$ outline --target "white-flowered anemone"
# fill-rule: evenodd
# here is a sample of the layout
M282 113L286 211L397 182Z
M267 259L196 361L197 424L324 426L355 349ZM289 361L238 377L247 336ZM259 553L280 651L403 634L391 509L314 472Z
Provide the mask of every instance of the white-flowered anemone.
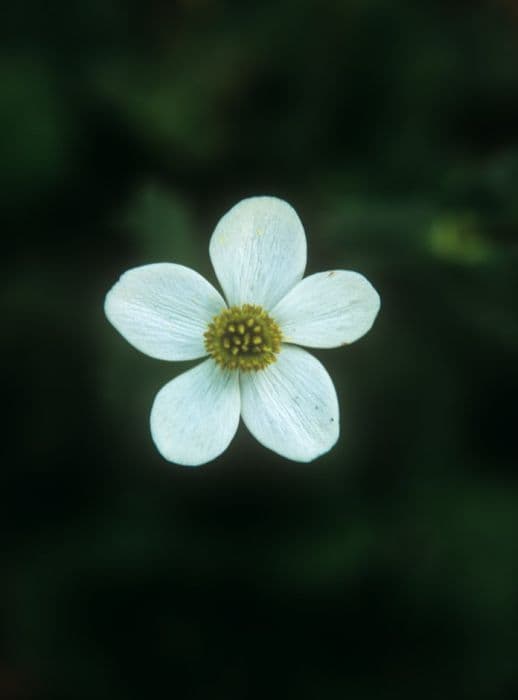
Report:
M233 207L219 222L210 241L210 258L226 299L207 281L194 270L174 263L158 263L131 269L123 275L106 296L105 311L109 320L128 342L151 357L171 361L207 359L172 380L157 393L151 412L151 435L163 458L182 465L197 466L213 460L225 450L236 433L240 417L261 444L289 459L308 462L328 451L339 437L339 410L334 384L321 363L301 346L329 348L352 343L369 331L381 305L378 294L366 278L356 272L337 270L318 273L302 279L306 264L306 237L298 215L287 202L267 196L245 199Z

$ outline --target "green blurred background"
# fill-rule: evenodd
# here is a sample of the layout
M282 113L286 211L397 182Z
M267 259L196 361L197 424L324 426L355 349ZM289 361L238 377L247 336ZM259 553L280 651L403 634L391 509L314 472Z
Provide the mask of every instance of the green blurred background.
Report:
M488 699L518 697L518 485L515 455L518 327L518 11L514 1L286 0L249 4L226 1L17 0L1 10L0 117L2 244L9 259L2 276L5 425L0 492L1 579L0 700L114 700L163 697L231 699L276 697L317 699L452 698ZM153 361L127 345L102 316L103 295L125 269L151 262L175 260L214 278L208 258L208 239L219 217L238 200L256 193L285 197L299 212L309 237L309 273L338 266L363 272L381 293L382 309L371 333L349 348L316 353L335 380L341 407L342 436L331 453L308 465L287 462L258 445L243 428L222 458L197 470L164 463L152 444L147 420L154 395L164 383L190 365Z

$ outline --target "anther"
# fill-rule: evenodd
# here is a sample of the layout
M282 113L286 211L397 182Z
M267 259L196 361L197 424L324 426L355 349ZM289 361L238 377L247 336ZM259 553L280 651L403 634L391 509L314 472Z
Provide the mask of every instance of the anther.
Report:
M211 321L204 335L206 350L219 365L226 369L248 371L257 371L263 369L276 360L276 355L280 351L282 338L280 329L273 319L259 305L245 304L241 306L234 306L224 310Z

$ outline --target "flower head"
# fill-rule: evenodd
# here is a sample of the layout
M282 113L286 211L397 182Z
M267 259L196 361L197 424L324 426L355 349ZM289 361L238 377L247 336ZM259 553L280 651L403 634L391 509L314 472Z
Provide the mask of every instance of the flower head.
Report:
M135 348L157 359L172 360L207 359L172 380L157 393L151 412L151 433L158 450L168 461L196 467L215 458L225 450L236 433L240 416L252 434L265 446L289 459L307 462L330 450L340 435L338 403L332 380L320 362L300 346L328 348L349 344L362 336L371 328L380 306L379 295L360 273L335 269L303 278L306 262L306 238L300 219L288 203L273 197L253 197L239 202L219 221L210 241L210 257L226 299L212 285L192 269L174 263L160 263L134 268L125 273L106 296L105 313L112 324Z

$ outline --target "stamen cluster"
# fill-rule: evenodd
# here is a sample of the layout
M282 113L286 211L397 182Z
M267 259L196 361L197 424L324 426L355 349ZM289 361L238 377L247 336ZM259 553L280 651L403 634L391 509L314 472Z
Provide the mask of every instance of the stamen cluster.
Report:
M245 304L241 306L233 306L224 310L213 319L204 335L206 349L218 364L227 369L238 369L246 371L259 370L264 368L275 361L281 345L282 335L278 325L260 305Z

